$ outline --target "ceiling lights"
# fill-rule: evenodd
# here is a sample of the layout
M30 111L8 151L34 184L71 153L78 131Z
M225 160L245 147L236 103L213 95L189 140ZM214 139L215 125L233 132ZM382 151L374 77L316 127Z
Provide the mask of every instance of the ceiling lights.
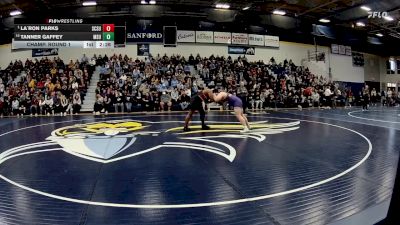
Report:
M230 5L225 3L218 3L218 5L217 3L215 7L221 9L229 9L230 7Z
M139 3L144 4L150 4L155 5L156 3L156 1L154 0L149 0L151 1L145 0L141 0L141 2Z
M366 11L371 11L371 8L370 8L366 6L361 6L360 8Z
M392 21L395 19L393 17L389 16L384 16L383 18L388 21Z
M247 6L243 8L243 10L247 10L251 7L249 6Z
M93 6L97 5L96 1L85 1L81 4L84 6Z
M319 22L325 23L329 23L331 21L328 19L320 19Z
M357 22L356 25L360 27L365 27L365 23L361 22Z
M20 15L23 13L19 10L15 10L10 12L10 16L15 16Z
M381 37L383 37L383 34L379 33L377 33L376 36Z
M275 10L274 9L273 14L280 15L284 15L287 13L285 11L281 10Z

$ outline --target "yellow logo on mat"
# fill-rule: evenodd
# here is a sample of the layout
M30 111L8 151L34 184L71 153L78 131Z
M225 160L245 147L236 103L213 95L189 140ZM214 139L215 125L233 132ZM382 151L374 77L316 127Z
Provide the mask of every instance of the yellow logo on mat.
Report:
M117 122L104 122L88 124L80 124L66 127L56 130L55 133L58 136L64 136L78 134L99 134L112 135L116 135L120 133L126 133L134 131L140 130L146 127L142 123L136 122L121 122L115 121Z
M176 148L193 149L210 152L221 156L232 162L236 155L236 149L228 143L235 139L254 139L259 142L265 141L266 135L273 134L277 134L298 129L300 121L285 123L267 123L267 121L262 121L251 123L251 131L242 133L243 126L239 124L214 122L209 122L210 130L202 130L200 125L193 125L190 132L182 132L183 127L165 128L171 122L165 121L155 122L133 121L126 120L120 121L115 121L107 121L72 125L55 130L47 140L53 141L62 146L64 151L86 159L101 162L111 162L146 153L157 149L166 148ZM152 145L152 147L145 149L141 149L142 143L134 144L140 136L151 136L144 146ZM131 154L127 156L114 157L129 147ZM160 136L168 135L168 139L162 138L160 140L169 140L160 142L156 136Z

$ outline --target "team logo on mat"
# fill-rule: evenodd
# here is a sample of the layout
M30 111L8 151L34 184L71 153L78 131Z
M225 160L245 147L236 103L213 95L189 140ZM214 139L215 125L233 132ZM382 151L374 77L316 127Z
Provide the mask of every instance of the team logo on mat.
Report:
M90 160L106 163L112 162L146 153L155 150L171 148L179 148L192 149L210 152L223 157L232 162L235 158L236 154L236 150L232 145L228 144L230 139L244 139L249 138L261 142L266 139L266 135L273 134L277 134L298 129L300 121L285 123L269 123L263 121L253 124L251 132L241 133L242 126L238 124L222 124L218 123L210 124L211 130L202 130L200 125L191 126L192 131L188 132L182 132L182 127L177 127L161 130L155 130L151 128L156 122L125 121L112 121L73 125L55 130L47 140L55 142L62 147L65 152ZM146 138L149 138L152 145L147 148L140 147L136 144ZM129 149L129 154L124 155L123 152ZM168 141L159 141L166 139L162 136L167 136Z
M58 122L23 128L18 131L22 135L32 135L33 128L42 127L34 137L38 142L29 142L5 149L0 154L0 162L1 168L0 179L24 190L51 198L75 203L110 207L133 208L185 208L227 205L260 200L302 191L330 182L349 173L363 163L371 155L372 146L370 141L364 136L356 131L336 125L313 121L302 120L302 122L288 118L279 118L271 117L273 122L265 121L253 121L250 132L241 132L244 128L238 123L231 122L224 117L219 117L220 121L208 121L209 130L202 130L199 123L194 122L189 132L183 132L183 122L170 120L144 121L128 118L121 120L109 118L109 121L85 122L49 129ZM297 166L299 158L297 154L290 157L283 156L299 149L290 141L285 141L292 137L295 143L306 135L305 139L300 141L306 152L318 154L319 144L313 139L314 133L302 133L300 129L306 129L313 125L331 129L340 129L339 136L354 134L367 141L368 151L362 159L347 169L336 174L328 173L316 176L309 180L310 174L304 174L307 182L286 185L276 192L268 190L251 194L243 198L229 193L224 198L210 199L215 195L216 187L220 190L233 190L224 178L236 180L235 185L241 185L246 188L248 178L255 181L257 188L270 184L270 177L292 168L292 162ZM155 202L152 196L150 202L145 198L141 198L142 189L154 184L157 190L166 191ZM307 162L307 168L321 168L322 164L311 157ZM119 197L128 189L133 191L140 190L127 199ZM333 132L322 132L319 139L331 138ZM21 173L13 170L13 162L17 166L27 166ZM189 197L175 196L176 190L183 190ZM351 153L358 157L363 149L362 145ZM348 151L342 150L344 160L353 157ZM219 167L227 169L222 177L219 171ZM100 187L95 193L93 183ZM4 142L3 147L14 144ZM264 170L265 165L269 168L267 174ZM117 188L122 180L124 186ZM247 169L253 161L254 167ZM42 164L49 163L49 167ZM212 195L207 194L212 190Z

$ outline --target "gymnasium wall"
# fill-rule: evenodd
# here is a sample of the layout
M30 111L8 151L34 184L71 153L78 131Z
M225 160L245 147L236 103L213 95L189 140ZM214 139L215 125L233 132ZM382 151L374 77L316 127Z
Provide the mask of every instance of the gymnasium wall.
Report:
M381 57L374 55L368 54L364 54L364 63L365 77L365 81L378 82L380 81L380 61Z
M399 89L400 85L400 74L387 74L386 67L386 61L388 58L387 56L386 58L382 58L379 60L380 66L380 81L382 85L382 88L386 90L386 84L389 83L397 83L397 86Z
M361 67L353 66L352 62L352 58L351 56L347 56L334 54L329 54L331 71L333 80L338 81L342 81L359 83L363 83L365 80L364 67Z
M332 79L338 81L364 83L365 72L363 67L353 67L350 56L337 55L331 54L328 47L319 46L317 50L327 52L325 63L307 64L312 72L318 73L318 75L328 76L329 66L331 67ZM280 41L280 48L275 48L255 47L255 55L249 55L245 56L251 61L260 60L268 61L271 57L275 58L278 63L286 59L292 59L296 65L304 65L307 57L307 50L314 50L314 46L310 45ZM210 56L211 54L223 56L228 56L228 49L226 45L194 44L185 44L181 43L176 47L165 47L161 44L150 44L150 51L152 55L164 55L179 54L188 57L192 52L194 56L198 53L202 56ZM80 59L84 53L90 58L94 54L100 55L126 54L130 57L137 58L137 44L132 45L128 45L124 48L108 49L60 49L59 56L65 61ZM24 61L28 58L32 58L31 50L15 51L11 52L11 45L2 45L0 48L0 67L4 68L9 64L11 60L20 59ZM240 55L230 55L235 59Z

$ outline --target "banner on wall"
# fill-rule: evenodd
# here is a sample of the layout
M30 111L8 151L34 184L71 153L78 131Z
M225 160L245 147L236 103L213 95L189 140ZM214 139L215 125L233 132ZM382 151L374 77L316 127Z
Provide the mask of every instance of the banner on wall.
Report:
M232 44L239 44L248 45L249 41L248 36L248 34L244 33L232 33Z
M178 30L177 33L177 42L186 43L193 43L197 40L196 39L195 31L185 30Z
M196 31L196 42L199 43L213 43L213 32L211 31Z
M223 44L231 44L232 42L232 37L230 32L214 32L214 43Z
M32 57L38 57L49 56L53 56L58 55L58 49L56 48L52 49L32 49Z
M249 40L249 45L260 46L264 46L264 36L262 35L253 34L249 34L248 36Z
M352 53L351 46L347 46L335 44L331 44L331 50L332 54L338 54L343 55L352 56Z
M126 43L163 43L163 31L161 30L147 29L139 29L135 28L127 27L126 36Z
M263 44L267 47L274 47L279 48L280 46L279 40L279 36L275 36L265 35L264 38L265 43Z
M336 44L331 44L331 52L334 54L339 54L339 46Z
M255 55L255 49L254 47L240 46L228 46L228 54L240 54L251 55Z
M362 53L352 52L352 60L353 66L357 66L362 67L364 66L364 55Z
M345 54L348 56L352 56L352 53L351 46L346 46L345 49Z
M344 55L346 54L346 46L343 45L339 45L339 54Z
M137 56L149 56L150 52L150 45L148 44L137 44Z

